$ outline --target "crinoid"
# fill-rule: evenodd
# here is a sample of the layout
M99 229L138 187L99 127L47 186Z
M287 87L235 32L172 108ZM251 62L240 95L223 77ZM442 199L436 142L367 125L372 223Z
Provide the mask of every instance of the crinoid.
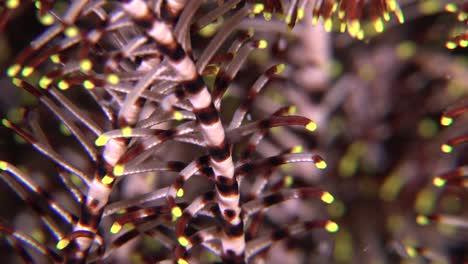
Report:
M330 193L286 174L285 165L293 163L316 164L306 174L317 174L328 165L318 154L303 152L301 146L291 146L287 149L268 147L268 132L275 127L297 127L292 129L316 130L317 126L312 120L294 114L295 108L291 106L265 111L265 107L257 107L256 101L266 84L279 77L284 78L284 63L267 61L256 66L263 71L257 78L243 68L250 56L267 47L268 41L257 37L253 30L245 31L235 30L240 23L263 12L266 4L247 1L227 1L223 3L175 0L148 1L134 0L117 2L72 0L68 5L58 1L35 1L38 18L47 28L22 51L6 71L14 86L25 91L39 102L39 107L18 108L16 114L2 120L2 124L31 145L55 166L48 165L40 182L31 168L20 169L6 159L0 162L1 178L41 220L32 230L10 220L2 220L0 230L6 241L24 262L47 260L54 262L83 263L107 260L122 262L141 260L184 263L221 260L225 263L241 263L266 258L268 250L274 242L314 229L336 232L339 226L320 211L320 206L309 206L317 201L332 203L334 199ZM3 3L2 28L12 27L7 17L30 15L31 2L7 1ZM289 200L297 200L293 207L305 209L289 216L268 208ZM288 8L295 8L297 1L290 1ZM65 135L53 132L60 126ZM133 189L133 195L127 195L125 189ZM231 89L234 96L225 96Z

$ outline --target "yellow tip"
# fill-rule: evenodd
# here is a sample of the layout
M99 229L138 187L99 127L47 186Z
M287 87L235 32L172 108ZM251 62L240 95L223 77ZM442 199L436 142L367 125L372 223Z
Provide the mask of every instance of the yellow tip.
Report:
M182 236L178 238L178 242L181 246L186 247L189 245L189 241L186 237Z
M62 239L56 244L56 248L59 250L61 250L68 246L70 242L68 239Z
M259 49L263 49L267 48L268 44L269 43L265 40L260 40L258 46Z
M88 90L90 90L94 88L95 88L94 82L93 84L90 80L85 80L83 83L84 88Z
M294 182L293 176L292 178L290 175L287 175L284 179L284 184L286 187L290 187Z
M58 54L55 54L50 56L50 60L54 63L57 64L61 62L60 57Z
M20 2L19 0L7 0L6 3L6 7L9 9L15 9L19 6Z
M107 143L109 139L108 137L104 135L100 135L95 141L95 145L98 146L103 146Z
M429 220L426 216L422 215L418 215L416 218L416 222L420 225L425 225L429 224Z
M22 80L17 78L12 78L12 82L15 86L20 87L21 85Z
M406 252L407 253L409 257L413 258L417 256L418 254L415 248L413 247L406 246L405 248Z
M297 113L297 107L293 105L294 106L290 106L288 110L288 114L293 115Z
M71 38L72 38L78 35L79 31L77 27L75 26L71 26L67 28L64 33L66 37Z
M380 33L383 32L384 28L384 25L382 19L378 18L374 23L374 27L376 31Z
M315 162L315 166L319 169L325 169L327 166L326 162L323 160L320 161L316 163Z
M339 227L337 223L334 222L329 220L326 224L325 227L326 230L331 233L337 233L335 232L339 231Z
M23 68L21 72L22 76L27 77L31 75L34 71L34 68L29 66L27 66Z
M173 114L173 116L175 120L179 121L183 120L183 116L181 112L177 111L176 110Z
M453 148L453 147L447 144L443 144L441 147L442 152L447 153L448 153L452 152Z
M10 66L7 71L7 75L10 77L12 77L16 76L21 69L21 65L17 64L13 64L15 65Z
M117 85L120 81L119 77L115 74L109 74L107 77L107 82L114 85Z
M86 72L91 70L93 66L92 62L88 59L85 59L80 62L80 68L81 70Z
M320 199L324 202L328 204L329 204L333 203L334 199L334 198L329 192L325 192L321 195Z
M131 127L128 126L123 128L122 127L121 132L124 137L128 137L132 136L133 130Z
M456 48L457 46L457 44L456 43L451 41L447 41L445 45L446 47L446 48L451 50Z
M458 8L456 4L452 3L449 3L445 5L445 9L447 12L454 13L458 11Z
M324 28L326 32L331 32L333 26L332 21L331 19L326 19L324 23Z
M66 90L70 88L70 84L64 80L61 80L57 85L60 90Z
M181 258L177 260L177 264L188 264L190 263L186 260Z
M115 165L113 169L113 173L115 176L119 176L123 175L125 168L125 166L120 164L116 164L118 165Z
M295 146L294 146L291 151L291 153L302 153L303 151L303 146L299 145Z
M176 196L179 197L179 198L184 196L184 190L181 188L180 187L177 191Z
M115 234L116 234L122 229L122 225L117 222L113 223L113 224L110 229L110 233Z
M286 66L285 64L278 64L277 66L276 64L275 70L275 74L281 74L284 70Z
M47 89L49 87L53 80L47 77L48 76L44 76L40 78L39 82L39 86L43 89Z
M172 214L174 218L178 218L182 216L182 211L180 207L177 206L175 207L171 210L171 214Z
M440 124L444 126L450 126L453 122L453 118L448 117L444 116L442 116L440 120Z
M264 9L264 4L260 3L256 3L258 4L255 4L252 12L255 14L257 14L261 13Z
M5 170L3 171L7 170L8 166L8 163L4 161L0 161L0 170Z
M108 175L105 175L101 180L102 183L106 185L110 185L114 180L114 178Z
M272 13L268 12L264 12L263 15L263 16L266 21L270 21L272 17Z
M433 185L437 187L442 187L446 184L446 180L439 177L435 177L432 182L433 182Z
M43 25L48 26L52 25L55 21L55 19L51 14L47 13L46 14L40 17L39 16L39 20Z
M11 128L11 123L8 119L4 118L2 119L2 123L5 127L10 128Z
M306 127L305 128L310 131L312 132L316 130L317 128L317 124L315 122L311 121L306 125Z

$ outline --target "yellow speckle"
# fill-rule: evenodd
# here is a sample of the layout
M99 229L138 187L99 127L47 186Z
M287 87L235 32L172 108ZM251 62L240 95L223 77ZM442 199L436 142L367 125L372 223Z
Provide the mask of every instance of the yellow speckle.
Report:
M22 80L17 78L12 78L12 82L15 86L20 87L22 82Z
M45 15L39 17L39 19L40 23L41 23L46 26L48 26L52 25L55 21L55 19L51 14L48 13L44 14Z
M86 72L91 70L93 66L92 62L88 59L85 59L80 62L80 68L81 70Z
M182 258L181 258L177 260L177 264L188 264L190 263L186 260Z
M281 74L284 70L286 66L285 64L278 64L277 66L276 64L275 70L275 74Z
M107 143L109 139L108 137L104 135L100 135L95 141L95 145L98 146L103 146Z
M458 8L456 4L452 3L449 3L445 5L445 9L447 12L454 13L458 11Z
M19 6L20 2L19 0L7 0L6 3L6 7L9 9L15 9Z
M299 145L295 146L294 146L291 151L291 153L302 153L303 151L303 146Z
M420 225L425 225L429 224L429 220L426 216L422 215L418 215L416 218L416 222Z
M102 178L101 182L106 185L110 185L114 180L114 178L109 176L110 175L106 175Z
M184 118L182 113L178 111L175 111L173 114L174 119L178 121L184 120L182 119Z
M263 15L263 16L266 21L270 21L272 17L272 13L268 12L264 12Z
M447 153L448 153L452 152L453 148L453 147L447 144L443 144L441 147L442 152Z
M269 43L265 40L260 40L258 44L258 48L260 49L264 49L267 48L268 44Z
M211 23L203 27L199 32L199 34L204 37L210 37L214 35L217 31L220 25L220 23Z
M83 83L83 85L85 88L86 89L90 90L94 88L95 88L95 87L94 83L89 80L85 80Z
M298 20L302 20L304 18L305 12L304 8L299 8L298 11L298 15L297 13Z
M16 76L21 69L21 65L17 64L13 64L15 65L10 66L7 71L7 75L10 77Z
M317 128L317 124L315 122L311 121L306 125L306 127L305 128L310 131L312 132L316 130Z
M326 162L323 160L320 161L315 163L315 166L319 169L325 169L327 166Z
M125 168L125 166L120 164L116 164L118 165L115 165L113 169L113 173L115 176L119 176L123 175Z
M378 19L374 21L374 27L377 32L379 32L379 33L384 31L384 26L383 22L381 18L378 18Z
M442 187L446 184L446 180L439 177L435 177L432 182L433 182L433 185L437 187Z
M59 250L61 250L68 246L70 242L69 240L64 238L64 239L59 240L57 244L56 243L56 248Z
M182 211L180 207L177 206L175 207L171 210L171 214L172 214L174 218L178 218L182 216Z
M77 27L75 26L71 26L66 29L64 33L66 37L71 38L72 38L78 35L79 31Z
M440 120L440 124L444 126L450 126L453 122L453 118L448 117L446 116L442 116Z
M338 224L332 221L327 221L326 226L325 224L325 228L328 232L332 233L336 233L339 229L339 228Z
M329 204L333 203L334 199L333 194L332 196L329 192L325 192L321 195L320 199L324 202L328 204Z
M25 66L27 67L24 67L21 73L24 77L28 77L29 76L34 72L34 68L29 66Z
M115 74L109 74L107 77L107 82L114 85L117 85L120 81L119 77Z
M457 46L457 44L456 43L451 41L447 41L445 45L446 47L446 48L451 50L456 48Z
M116 234L122 229L122 225L117 222L113 223L113 224L110 229L110 233L115 234Z
M407 253L409 257L413 258L417 256L418 254L415 248L413 247L406 246L405 248L406 252Z
M262 12L264 9L264 4L260 3L256 3L258 4L255 4L253 10L251 11L255 14L258 14Z
M289 176L291 175L286 175L288 176L285 176L284 180L284 184L286 187L290 187L293 183L294 181L293 177Z
M297 113L297 107L293 105L294 106L290 106L288 110L288 114L293 115Z
M179 197L183 197L184 195L184 190L181 188L180 187L177 191L176 196Z
M50 60L54 63L57 64L61 62L60 57L58 54L55 54L50 56Z
M188 246L190 242L189 241L186 237L182 236L178 238L178 242L181 246L186 247Z
M326 32L331 32L333 26L332 21L331 19L326 19L324 23L324 28Z
M122 127L121 132L124 137L128 137L132 136L133 130L131 127L128 126L123 128Z
M64 90L66 90L70 88L70 84L66 81L65 80L61 80L57 85L59 89Z
M340 32L343 33L346 31L346 23L341 23L340 26Z
M4 161L0 161L0 170L7 170L8 164L8 163Z
M460 47L464 48L468 47L468 40L460 39L458 43Z
M48 76L43 76L39 81L39 86L43 89L47 89L49 87L53 80L47 77Z

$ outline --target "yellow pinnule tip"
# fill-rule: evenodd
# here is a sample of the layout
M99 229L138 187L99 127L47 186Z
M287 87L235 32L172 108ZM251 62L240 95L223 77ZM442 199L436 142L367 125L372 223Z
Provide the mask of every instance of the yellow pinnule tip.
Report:
M333 194L332 196L329 192L325 192L321 195L320 199L324 202L328 204L329 204L333 203L334 199Z
M452 41L447 41L445 45L447 49L450 49L451 50L456 48L457 47L457 43L456 43Z
M108 175L105 175L101 180L102 183L106 185L107 185L111 184L114 180L114 178Z
M288 175L284 178L284 185L287 187L291 186L294 182L294 180L292 176Z
M324 28L326 32L331 32L333 26L332 21L331 19L326 19L324 23Z
M275 70L275 74L281 74L284 70L286 66L286 65L282 63L283 64L280 64L276 65Z
M339 231L339 226L336 222L328 220L325 226L325 228L326 230L331 233L337 233L335 232Z
M66 81L65 80L61 80L57 85L60 90L66 90L70 88L70 84Z
M262 12L264 9L264 4L262 3L256 3L254 6L254 7L252 11L254 14L258 14Z
M98 146L104 146L106 143L107 145L107 143L109 139L108 137L104 135L100 135L95 141L95 145Z
M432 182L433 182L433 185L437 187L442 187L446 184L446 180L439 177L435 177Z
M39 82L39 86L43 89L47 89L52 82L53 80L46 76L44 76L40 78Z
M58 250L62 250L68 246L70 242L70 240L64 238L64 239L59 240L56 245L56 247Z
M422 215L418 215L416 218L416 222L420 225L425 225L429 224L429 220L426 216Z
M85 80L83 83L84 88L88 90L90 90L94 88L95 88L95 87L94 83L89 80Z
M12 124L8 119L4 118L2 120L2 125L8 128L11 128Z
M458 43L460 47L464 48L468 47L468 40L460 39Z
M61 62L60 57L58 54L55 54L50 56L50 60L54 63L57 64Z
M15 86L20 87L21 85L22 80L17 78L12 78L12 82Z
M184 120L183 119L183 114L181 112L177 111L176 110L173 114L174 119L178 121Z
M171 213L172 214L174 218L178 218L182 216L182 211L180 207L176 206L177 207L172 208Z
M177 260L177 264L188 264L190 263L186 260L182 258L180 258Z
M10 77L12 77L16 76L21 69L21 65L17 64L13 64L15 65L10 66L7 71L7 75Z
M378 18L375 22L374 20L374 27L376 31L380 33L384 31L384 25L382 19Z
M133 130L131 127L128 126L121 129L122 136L123 135L125 137L127 137L132 136Z
M299 7L297 16L298 20L302 20L303 19L305 15L305 11L304 8L300 8Z
M258 48L260 49L264 49L267 48L268 44L269 43L265 40L260 40L258 44Z
M79 31L77 27L75 26L71 26L67 28L64 32L65 36L69 38L72 38L78 35Z
M299 145L295 146L294 146L291 151L291 153L295 154L298 153L302 153L303 151L303 146Z
M178 242L181 246L186 247L189 245L189 240L184 236L182 236L178 238Z
M184 192L183 188L179 188L177 191L176 196L179 197L179 198L184 196Z
M307 124L305 128L310 131L312 132L316 130L317 128L317 124L315 122L311 121L308 123Z
M23 68L21 72L22 76L27 77L31 75L34 71L34 68L30 66L27 66Z
M119 176L123 175L125 168L125 166L120 164L116 164L118 165L115 165L113 169L113 173L115 176Z
M323 160L320 161L315 163L315 166L319 169L325 169L327 166L326 162Z
M453 118L448 117L446 116L442 116L440 120L440 124L444 126L450 126L453 122Z
M110 229L110 233L115 234L116 234L122 229L122 225L117 222L114 222Z
M44 25L47 26L52 25L55 21L55 19L51 14L47 13L44 15L39 17L39 21Z
M288 114L292 115L297 113L297 107L293 105L294 106L290 106L288 110Z
M114 85L117 85L120 81L119 77L115 74L109 74L107 77L107 82Z
M20 2L19 0L7 0L6 3L6 7L9 9L15 9L19 6Z
M0 170L5 170L3 171L7 170L8 164L8 163L4 161L0 161Z
M85 60L80 61L80 68L81 70L86 72L91 70L93 66L92 62L88 59L83 59Z
M415 248L413 247L407 246L405 247L406 253L407 253L409 257L413 258L417 256L418 254Z
M452 152L453 148L453 147L447 144L443 144L441 147L441 151L445 153L449 153Z
M452 3L449 3L445 5L445 9L447 12L454 13L458 11L458 6L457 8L456 4Z

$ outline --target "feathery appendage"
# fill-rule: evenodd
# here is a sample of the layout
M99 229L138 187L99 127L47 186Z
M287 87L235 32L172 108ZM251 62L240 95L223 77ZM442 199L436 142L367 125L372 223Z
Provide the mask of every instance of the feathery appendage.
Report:
M235 31L238 24L263 12L265 4L233 1L218 5L196 1L173 0L149 2L139 0L115 2L75 0L67 7L54 2L35 1L39 19L47 28L20 53L6 72L15 86L25 91L47 109L37 110L53 117L42 126L33 112L25 111L16 120L2 119L2 124L30 144L57 167L53 181L60 181L67 197L59 200L58 193L46 191L36 183L31 173L23 172L7 161L0 161L1 178L34 212L47 230L34 231L48 238L42 239L5 224L0 224L2 234L25 262L32 258L47 259L54 262L87 262L112 259L119 251L130 250L132 257L147 257L146 250L153 260L169 260L183 263L202 258L203 247L225 262L237 263L264 258L267 250L274 242L317 228L332 232L338 231L338 225L316 213L310 216L321 219L297 219L297 223L286 228L294 219L278 222L269 211L270 207L293 199L304 205L320 200L328 204L333 202L333 196L325 190L294 184L294 177L285 175L284 165L295 163L312 163L318 168L307 173L316 174L327 165L319 155L305 153L293 147L285 152L273 153L257 149L273 127L297 126L309 131L316 131L317 125L310 119L294 115L294 107L284 107L272 114L255 113L256 99L266 84L283 74L284 64L269 65L256 81L249 75L240 71L250 54L267 47L267 41L257 38L255 34ZM225 23L209 41L206 47L192 47L192 38L197 38L197 29L192 25L196 15L210 23L214 20L226 19ZM234 111L224 105L226 92L232 90L249 94ZM149 186L136 186L133 197L127 198L120 189L128 185L139 185L142 178L159 182ZM50 137L48 130L57 120L69 137ZM136 247L131 241L138 237L151 239L159 248ZM6 10L19 10L30 3L6 1ZM223 43L237 34L238 38L226 52ZM234 115L229 126L223 124L222 118ZM201 182L188 190L186 182ZM65 152L68 144L77 148L70 153ZM252 81L252 88L242 89L247 81ZM261 121L249 121L250 116L261 117ZM8 14L4 13L1 20L8 24ZM240 74L247 76L239 81Z

